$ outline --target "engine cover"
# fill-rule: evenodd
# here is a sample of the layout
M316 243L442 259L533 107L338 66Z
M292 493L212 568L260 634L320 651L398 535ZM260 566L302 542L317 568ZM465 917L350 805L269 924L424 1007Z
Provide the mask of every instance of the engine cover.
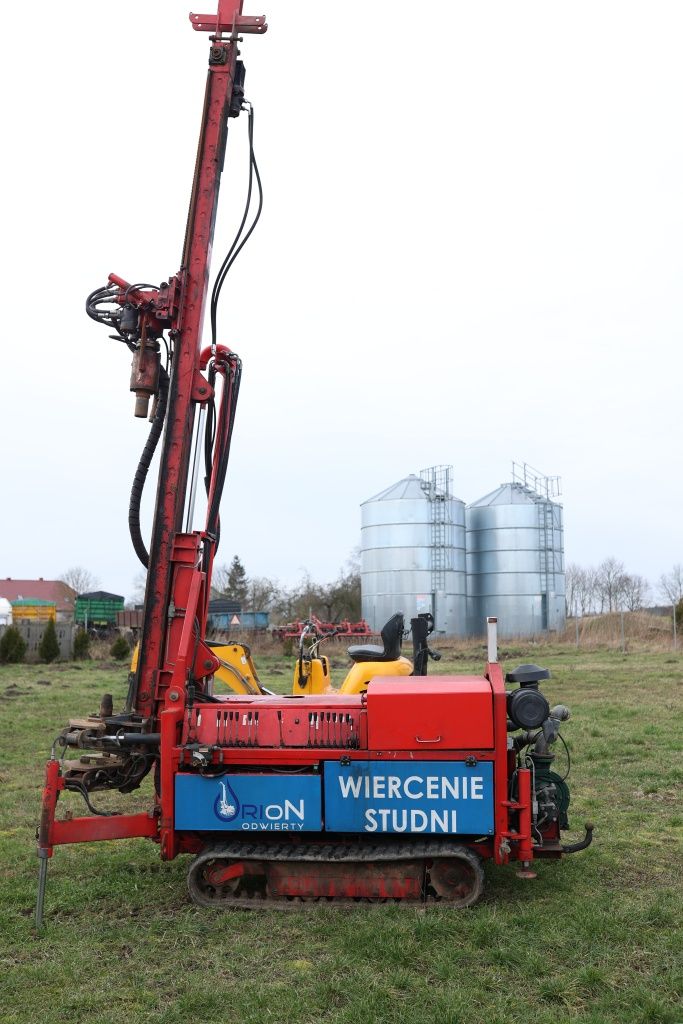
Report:
M485 677L466 676L450 677L431 678L421 677L396 677L371 681L367 693L368 725L368 744L371 749L414 750L442 749L447 750L492 749L494 745L492 686Z

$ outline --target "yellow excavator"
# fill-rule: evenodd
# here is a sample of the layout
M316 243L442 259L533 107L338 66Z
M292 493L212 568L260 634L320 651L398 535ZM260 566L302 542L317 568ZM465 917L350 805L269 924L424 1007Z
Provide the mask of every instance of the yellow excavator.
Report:
M346 649L352 663L340 687L333 687L329 656L320 653L321 644L337 635L335 631L323 633L312 620L306 620L299 641L299 651L293 672L292 693L298 695L338 694L343 695L359 694L365 692L371 679L381 676L425 675L428 657L438 661L441 655L427 646L427 638L434 628L434 620L430 614L422 614L411 620L414 654L413 663L400 653L405 632L403 613L396 613L385 624L380 633L381 645L352 645ZM271 692L260 682L249 645L241 642L220 642L208 640L208 645L221 664L214 674L214 684L240 695L267 695ZM137 670L138 647L133 652L131 673Z
M299 640L299 652L293 673L292 694L330 694L351 695L365 692L371 679L381 676L407 676L413 673L413 664L400 653L404 634L404 616L397 612L383 627L381 633L382 645L353 645L346 649L352 664L341 686L336 690L332 683L329 658L320 652L321 645L337 633L322 633L313 621L307 620Z

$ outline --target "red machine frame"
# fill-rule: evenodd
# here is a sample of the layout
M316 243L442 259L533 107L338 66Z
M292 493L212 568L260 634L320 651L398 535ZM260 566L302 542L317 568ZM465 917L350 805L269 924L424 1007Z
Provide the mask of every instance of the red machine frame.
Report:
M48 761L39 846L49 858L57 845L117 838L148 837L160 842L162 859L169 860L182 852L197 852L203 844L195 833L177 832L174 826L174 780L187 755L187 744L178 733L183 728L185 740L198 738L192 724L202 712L216 712L217 704L198 704L186 711L180 692L173 687L167 690L161 715L160 772L160 794L152 812L104 818L85 817L55 821L55 810L59 792L64 789L64 781L59 774L59 761ZM500 663L491 662L486 665L485 677L490 684L493 703L493 745L492 749L438 750L411 751L411 760L453 760L455 754L494 762L495 835L470 845L481 855L503 865L513 858L528 868L535 856L558 857L562 854L559 835L545 835L543 847L535 850L532 844L531 770L516 768L518 793L517 800L509 800L509 780L515 765L515 754L508 749L506 692ZM364 719L367 700L362 696L343 698L343 705L358 708L360 725L360 744L357 749L323 748L240 747L229 749L230 764L234 767L280 765L314 765L344 756L354 759L391 761L405 758L405 751L368 749ZM220 706L241 711L264 699L226 695ZM330 708L329 700L322 697L303 697L296 705L300 708ZM283 708L289 706L286 698L269 698L270 703ZM214 749L211 763L218 765L221 754ZM321 839L329 841L332 834L322 832ZM510 819L516 818L515 828Z

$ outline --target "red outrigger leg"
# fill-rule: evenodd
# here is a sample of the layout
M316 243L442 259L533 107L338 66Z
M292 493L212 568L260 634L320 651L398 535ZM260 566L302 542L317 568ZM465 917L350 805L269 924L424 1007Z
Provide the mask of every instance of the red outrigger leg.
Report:
M65 780L60 771L60 761L53 755L46 765L40 824L38 830L38 856L40 860L38 896L36 908L36 926L40 928L42 923L48 859L53 855L53 846L103 840L135 838L158 838L159 828L158 816L153 812L124 815L88 816L58 820L55 816L59 795L66 787Z

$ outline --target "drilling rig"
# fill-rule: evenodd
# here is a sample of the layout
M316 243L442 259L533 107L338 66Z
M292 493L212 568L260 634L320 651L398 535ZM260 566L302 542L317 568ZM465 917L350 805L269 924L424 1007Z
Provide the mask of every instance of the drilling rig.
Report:
M483 890L483 864L517 863L522 877L534 877L533 861L582 850L591 842L592 825L578 843L562 844L560 832L568 826L569 789L553 768L553 745L570 713L562 704L551 709L539 686L550 674L536 665L522 665L505 677L497 656L495 619L488 622L488 658L481 676L427 676L429 615L412 618L414 661L402 658L403 616L399 613L384 627L381 644L350 647L353 668L339 691L330 686L328 663L314 644L302 645L291 694L277 697L262 686L245 645L220 646L207 639L206 628L213 562L220 539L220 504L226 478L242 370L239 355L217 340L217 308L225 277L257 224L262 208L261 180L254 152L254 110L245 95L245 69L238 50L244 36L266 33L265 17L243 15L242 0L220 0L216 15L190 14L193 30L209 34L208 75L180 270L158 285L127 280L115 273L87 297L86 312L131 351L135 416L152 420L149 435L133 480L128 523L134 549L148 572L139 648L116 711L112 695L104 694L98 713L73 718L56 738L46 768L38 837L39 877L37 924L42 925L48 861L62 844L146 837L157 844L163 861L191 854L187 887L199 905L257 909L300 906L323 899L344 905L391 900L407 906L437 901L456 908L474 904ZM229 126L238 116L246 120L248 137L248 197L240 228L209 290L211 248ZM92 800L103 790L131 794L149 775L152 781L148 811L103 813ZM161 440L157 493L149 549L140 525L141 497L152 458ZM59 802L69 792L81 796L90 813L58 815ZM206 489L206 517L200 529L195 527L195 501L199 485ZM234 692L217 695L213 679L224 678ZM208 303L209 329L205 344L203 326Z

